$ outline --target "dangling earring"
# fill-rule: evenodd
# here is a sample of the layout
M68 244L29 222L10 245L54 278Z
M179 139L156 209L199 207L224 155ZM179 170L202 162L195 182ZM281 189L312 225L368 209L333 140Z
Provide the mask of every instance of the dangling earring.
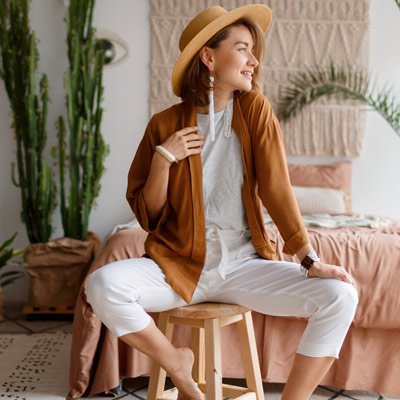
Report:
M232 129L231 127L233 114L233 94L231 94L230 98L226 107L223 117L223 131L224 137L228 138L231 137L231 133Z
M213 93L214 81L214 77L210 75L210 80L209 101L209 130L211 141L214 142L215 140L215 133L214 112L214 98Z

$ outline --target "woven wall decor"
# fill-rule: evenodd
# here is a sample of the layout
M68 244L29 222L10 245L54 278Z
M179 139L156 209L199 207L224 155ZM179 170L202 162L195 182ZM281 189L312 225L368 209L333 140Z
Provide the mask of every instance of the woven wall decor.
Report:
M263 66L263 92L267 97L275 110L279 96L292 73L302 71L316 64L328 68L332 59L337 66L344 65L369 70L369 16L370 0L171 0L149 0L151 4L151 84L150 107L151 115L180 101L173 93L170 80L174 64L179 56L178 42L181 33L190 20L204 9L213 5L219 5L228 10L252 3L264 3L272 9L273 19L267 35L267 50ZM365 128L365 111L354 101L334 100L323 98L305 110L295 118L286 123L281 123L288 155L304 155L357 156L361 153L363 135Z

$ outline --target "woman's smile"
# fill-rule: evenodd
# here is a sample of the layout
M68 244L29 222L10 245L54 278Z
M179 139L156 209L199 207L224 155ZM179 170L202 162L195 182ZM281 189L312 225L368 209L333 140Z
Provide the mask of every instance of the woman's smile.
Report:
M247 71L244 71L240 73L242 74L248 79L251 81L252 79L252 72Z

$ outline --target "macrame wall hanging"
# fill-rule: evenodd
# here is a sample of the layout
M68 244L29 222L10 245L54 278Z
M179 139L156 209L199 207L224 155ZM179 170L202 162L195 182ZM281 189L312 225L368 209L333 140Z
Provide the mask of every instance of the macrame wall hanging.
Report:
M272 9L273 19L267 35L267 49L263 67L263 92L271 103L275 111L282 88L286 86L290 75L316 65L328 68L332 59L336 64L369 70L369 16L370 0L172 0L151 0L151 30L152 34L150 115L181 101L173 94L170 80L173 67L179 55L178 45L180 34L191 19L204 9L213 5L219 5L228 10L252 3L264 3ZM354 101L334 100L323 98L307 108L295 118L281 124L287 155L314 155L354 157L360 155L365 127L365 111Z

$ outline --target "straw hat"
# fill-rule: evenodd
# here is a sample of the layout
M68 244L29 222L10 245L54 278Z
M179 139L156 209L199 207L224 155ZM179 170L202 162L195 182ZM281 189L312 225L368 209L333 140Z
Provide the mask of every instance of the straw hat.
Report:
M227 26L242 18L247 18L257 22L265 34L271 22L271 11L268 6L261 4L254 4L237 8L229 12L223 8L218 6L213 6L205 10L196 16L187 26L180 37L179 46L181 53L175 65L172 75L172 85L175 95L180 96L182 79L189 64L195 55L207 42L211 38L222 29Z

